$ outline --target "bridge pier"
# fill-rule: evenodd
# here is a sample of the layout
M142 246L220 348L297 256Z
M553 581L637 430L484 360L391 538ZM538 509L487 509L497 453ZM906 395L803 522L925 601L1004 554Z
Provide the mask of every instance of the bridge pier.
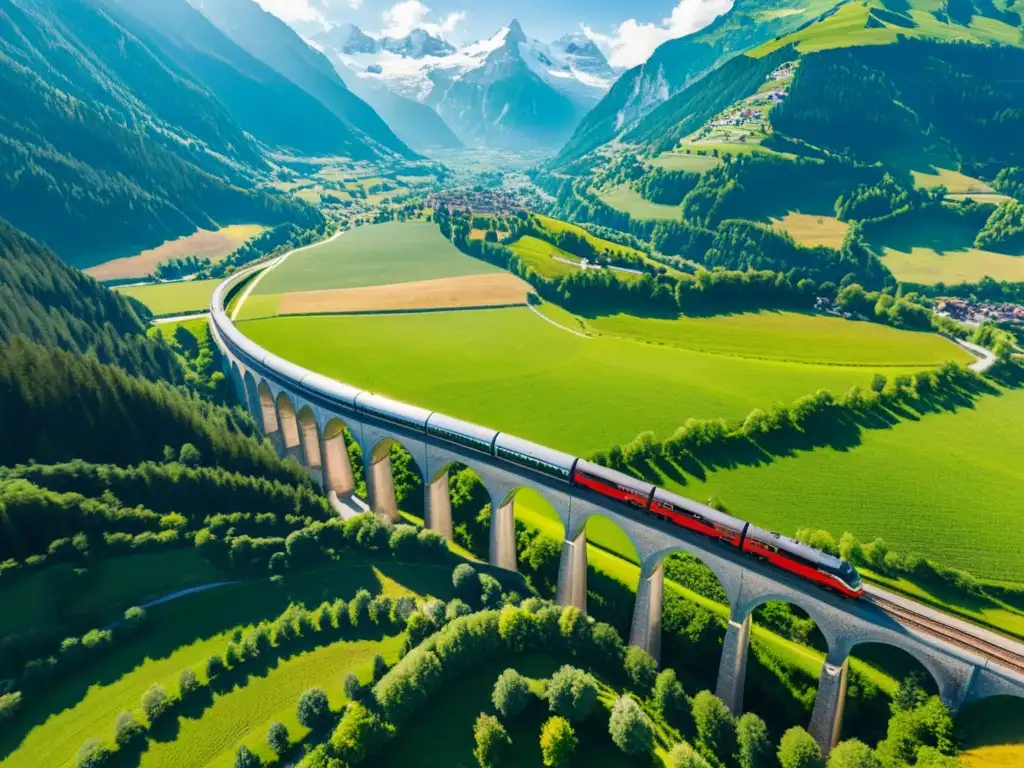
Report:
M587 545L585 529L573 540L566 539L563 543L559 569L558 581L556 593L556 602L562 606L573 606L586 613L587 583Z
M849 657L845 656L842 660L834 659L830 654L823 667L820 678L818 690L808 731L821 748L823 755L827 757L832 748L838 743L841 731L848 677Z
M449 477L448 472L444 471L432 482L425 484L425 524L427 528L438 533L450 542L453 538L453 530L451 506L449 491Z
M298 418L298 426L302 451L305 461L304 465L313 480L322 490L326 490L324 484L323 462L322 455L316 422L311 418Z
M514 508L514 497L498 507L492 501L489 550L490 564L511 571L517 571L517 562Z
M716 690L717 697L723 701L731 712L737 716L742 715L746 668L752 616L748 613L741 622L737 622L734 617L730 619L724 642Z
M384 457L368 465L368 474L367 478L368 490L371 502L371 508L377 516L387 521L392 522L399 520L399 516L393 482L392 468L390 455L385 453Z
M662 610L664 587L664 560L660 559L649 573L647 567L642 568L636 596L629 641L629 645L639 647L646 651L656 660L660 662Z

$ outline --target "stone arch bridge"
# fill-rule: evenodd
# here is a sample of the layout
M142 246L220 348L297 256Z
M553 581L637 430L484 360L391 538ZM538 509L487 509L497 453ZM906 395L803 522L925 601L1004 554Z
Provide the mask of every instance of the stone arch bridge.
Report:
M224 299L252 270L227 279L214 293L211 309L211 328L236 391L281 454L292 457L304 467L340 512L342 498L352 495L356 484L342 432L347 429L363 453L370 506L376 514L390 520L399 519L388 449L397 442L412 454L423 475L426 525L449 539L453 536L447 472L454 463L469 467L480 477L491 499L490 563L509 570L516 570L514 494L525 487L540 493L558 513L565 530L557 588L557 602L586 610L587 580L586 523L597 515L616 523L632 541L639 556L641 571L629 640L659 659L665 558L673 552L686 552L702 560L720 580L728 599L730 616L720 663L716 693L736 715L741 712L752 614L757 606L776 599L800 606L815 622L828 644L809 730L827 754L840 735L850 654L858 645L869 643L898 647L920 662L933 676L943 701L954 711L971 701L994 695L1024 696L1024 650L1018 644L875 589L860 601L845 600L722 545L650 518L639 517L628 508L546 475L357 409L354 404L360 391L303 369L260 348L237 330L224 310Z

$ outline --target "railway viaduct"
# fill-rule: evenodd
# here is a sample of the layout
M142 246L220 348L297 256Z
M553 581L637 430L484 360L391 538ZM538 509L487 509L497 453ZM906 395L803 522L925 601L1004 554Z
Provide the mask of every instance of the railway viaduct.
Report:
M377 515L392 522L399 519L388 451L395 442L411 453L423 474L425 525L451 540L452 521L448 484L449 468L457 464L471 468L480 478L491 498L490 563L516 571L514 501L516 492L527 487L539 493L554 507L565 529L557 587L557 602L586 610L587 582L586 524L591 517L602 516L617 524L633 542L640 559L640 574L629 641L659 659L665 559L672 552L686 552L702 560L719 579L727 595L730 614L720 663L716 693L736 715L742 712L752 613L758 606L775 599L799 606L813 619L826 640L828 649L808 730L826 753L839 741L850 657L856 646L869 643L898 647L919 661L934 678L942 699L954 712L968 702L995 695L1024 696L1024 667L985 652L986 643L973 644L951 634L928 632L927 625L905 620L870 600L846 601L728 548L655 520L623 514L623 508L600 497L580 494L573 486L471 449L359 412L348 404L359 390L351 389L352 398L325 397L309 386L329 381L267 352L240 334L224 311L224 296L247 275L243 272L222 284L212 297L211 328L236 391L282 456L290 456L306 468L337 510L342 511L341 499L353 495L355 480L343 436L345 428L362 451L370 506ZM1021 659L1019 647L1006 658Z

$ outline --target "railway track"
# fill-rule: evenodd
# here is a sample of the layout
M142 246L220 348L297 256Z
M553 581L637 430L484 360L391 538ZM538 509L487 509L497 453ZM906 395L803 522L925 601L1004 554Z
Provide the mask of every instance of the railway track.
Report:
M1024 675L1024 654L1016 652L996 643L913 610L903 605L889 600L875 593L870 593L866 597L882 611L905 626L941 639L945 642L967 650L995 663Z

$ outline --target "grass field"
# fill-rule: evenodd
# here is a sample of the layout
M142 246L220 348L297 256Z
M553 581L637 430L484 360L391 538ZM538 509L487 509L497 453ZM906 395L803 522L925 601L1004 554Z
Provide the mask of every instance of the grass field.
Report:
M753 50L747 54L758 58L795 43L801 54L838 47L894 43L901 34L908 37L925 37L949 41L960 40L988 43L996 42L1010 44L1019 44L1020 29L1012 25L988 16L975 14L969 26L941 21L942 0L911 0L897 5L880 0L870 0L862 3L850 3L840 6L837 11L789 35L780 37ZM898 12L903 18L898 24L892 18Z
M578 267L553 257L555 256L579 264L579 259L571 254L541 239L531 236L524 236L509 245L510 250L517 254L526 264L532 267L542 276L550 279L565 276L579 271Z
M115 259L85 270L87 274L100 281L117 280L151 275L160 262L193 255L210 259L214 262L224 259L245 242L265 231L265 227L258 225L232 225L216 231L199 230L192 235L166 242L156 248L147 250L133 256Z
M926 210L897 219L887 228L871 234L870 239L872 245L883 254L883 261L898 279L922 284L972 282L977 282L987 275L997 280L1024 281L1024 254L1012 255L978 249L973 246L976 233L971 227L950 215L938 216Z
M974 407L957 413L928 414L918 422L902 422L891 428L863 432L859 445L816 449L758 467L742 466L709 474L706 483L689 476L686 486L667 481L692 498L718 497L737 516L790 533L807 524L839 534L847 530L866 540L881 536L895 550L925 554L948 566L963 568L979 577L1024 582L1024 531L1018 523L1024 516L1024 462L1024 389L978 400Z
M681 171L701 173L720 164L722 159L707 155L686 154L685 152L666 152L651 159L650 164L668 171Z
M116 291L141 301L157 316L208 310L214 289L223 279L204 280L124 287L118 287Z
M791 212L781 218L772 219L772 227L788 232L797 243L809 247L813 247L821 245L837 249L842 245L849 228L848 224L830 216L818 215Z
M354 558L344 565L292 577L277 585L265 580L246 582L187 597L150 610L148 627L142 635L61 682L47 697L34 701L17 721L0 732L0 760L6 768L71 768L76 749L89 737L111 738L114 720L126 708L140 715L140 696L153 683L162 683L170 693L177 688L178 673L187 666L200 671L209 654L221 653L234 631L277 616L293 600L312 606L337 597L349 598L359 588L391 594L430 594L448 599L451 594L450 568L376 564ZM239 740L256 745L265 735L265 727L272 719L284 720L295 734L294 705L300 693L315 683L330 691L334 705L340 703L340 681L350 666L365 671L375 652L396 659L399 645L393 640L368 639L330 645L279 661L265 673L247 678L241 687L216 695L200 719L184 718L173 732L152 743L143 757L142 766L231 765ZM26 723L36 726L26 732Z
M911 177L916 187L929 189L944 185L950 194L984 193L994 193L992 187L980 180L966 175L957 171L938 167L925 170L911 170Z
M1021 699L1008 697L995 697L968 705L962 712L957 722L958 730L964 751L961 756L965 768L1016 768L1024 764L1024 703Z
M90 567L86 575L76 575L71 564L53 565L19 579L0 589L0 604L20 606L18 611L0 611L0 638L27 626L46 633L51 628L56 617L61 616L68 622L82 622L91 618L97 625L118 618L125 608L171 591L220 580L217 571L192 548L166 552L136 555L105 560Z
M691 417L742 416L754 407L789 401L822 387L840 391L871 381L871 368L796 364L705 353L611 337L580 338L537 318L529 309L512 309L392 316L274 318L243 323L240 328L256 342L298 364L356 385L571 451L586 453L631 439L646 428L666 436ZM764 355L762 345L754 341L745 352L754 357ZM822 350L822 358L835 360L835 353ZM416 375L401 375L400 371L416 371ZM950 356L960 354L949 344Z
M767 311L712 317L681 317L674 319L643 318L622 314L587 320L587 326L596 332L675 346L696 351L776 360L843 365L862 365L874 368L937 365L946 360L971 362L970 354L937 335L909 332L873 323L849 321L829 316Z
M665 205L651 202L643 198L637 191L627 184L622 184L600 194L600 199L611 207L629 214L633 217L638 219L679 220L682 215L679 206Z
M436 224L423 222L390 223L358 227L329 242L290 257L282 264L267 274L254 290L253 296L260 296L336 288L353 288L497 272L497 268L463 254L441 236Z

